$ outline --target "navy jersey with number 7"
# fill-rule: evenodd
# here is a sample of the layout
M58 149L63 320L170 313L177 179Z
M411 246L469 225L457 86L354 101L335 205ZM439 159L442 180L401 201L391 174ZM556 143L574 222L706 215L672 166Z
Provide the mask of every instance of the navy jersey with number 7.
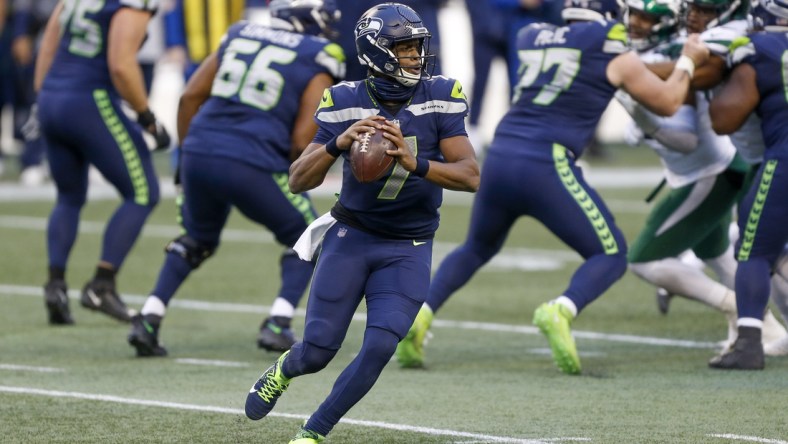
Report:
M397 121L405 139L414 156L430 160L444 161L440 149L440 141L447 138L466 135L464 119L468 111L467 101L459 81L441 76L435 76L418 84L412 98L393 115L374 98L367 80L354 82L344 82L326 90L315 118L320 128L313 142L323 144L335 136L340 134L358 120L375 115L382 115L391 121ZM388 238L432 239L439 224L439 208L442 202L442 188L434 183L414 176L396 162L390 173L369 184L362 184L356 180L350 170L350 161L344 161L342 192L338 203L353 214L358 225L365 230ZM343 152L343 157L348 160L348 152Z

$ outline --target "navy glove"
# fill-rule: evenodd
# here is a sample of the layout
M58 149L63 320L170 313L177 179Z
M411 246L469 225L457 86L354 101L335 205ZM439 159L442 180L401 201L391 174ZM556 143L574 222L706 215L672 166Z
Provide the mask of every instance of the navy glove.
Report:
M158 121L153 113L148 108L146 110L138 114L137 122L141 125L143 129L153 136L155 143L154 150L161 150L169 148L171 143L171 138L165 127Z

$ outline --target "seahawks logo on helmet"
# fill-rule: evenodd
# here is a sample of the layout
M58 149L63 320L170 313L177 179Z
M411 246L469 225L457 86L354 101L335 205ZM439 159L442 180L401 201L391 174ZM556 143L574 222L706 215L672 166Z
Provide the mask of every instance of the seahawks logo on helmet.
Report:
M383 25L383 21L376 17L367 17L358 22L355 30L355 34L356 38L369 34L373 34L372 39L376 38L380 31Z

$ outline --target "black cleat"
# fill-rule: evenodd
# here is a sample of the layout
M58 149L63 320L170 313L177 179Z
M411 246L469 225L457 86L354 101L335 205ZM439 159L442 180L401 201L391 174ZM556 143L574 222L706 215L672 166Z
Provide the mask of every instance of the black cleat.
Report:
M102 280L94 280L87 283L83 289L80 302L83 307L104 313L118 320L125 322L130 322L132 317L137 313L133 310L128 308L116 292L114 282Z
M158 342L158 333L162 317L154 315L135 315L131 321L132 325L131 330L127 338L129 344L135 347L138 357L162 357L167 356L167 350Z
M67 286L64 280L60 279L54 279L46 283L44 290L45 305L48 312L49 323L53 325L71 325L75 323L70 312L67 291Z
M708 364L710 368L721 369L750 370L761 370L765 367L763 346L761 340L760 329L748 327L739 327L739 335L730 351L719 355L711 359ZM754 334L748 330L756 330Z
M281 352L289 350L296 341L294 334L290 328L289 323L285 325L281 322L277 322L274 316L265 319L261 325L257 341L258 347L270 351L274 351Z
M669 310L669 306L670 302L674 295L663 288L657 288L656 293L656 299L659 311L661 314L666 315Z

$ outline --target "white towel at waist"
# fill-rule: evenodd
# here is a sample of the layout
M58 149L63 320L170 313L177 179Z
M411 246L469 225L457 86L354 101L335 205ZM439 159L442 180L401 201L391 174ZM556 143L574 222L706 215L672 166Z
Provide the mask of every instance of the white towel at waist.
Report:
M322 243L325 233L336 223L336 219L331 216L330 211L317 219L309 225L293 247L301 260L310 261L313 259L315 251L319 248Z

